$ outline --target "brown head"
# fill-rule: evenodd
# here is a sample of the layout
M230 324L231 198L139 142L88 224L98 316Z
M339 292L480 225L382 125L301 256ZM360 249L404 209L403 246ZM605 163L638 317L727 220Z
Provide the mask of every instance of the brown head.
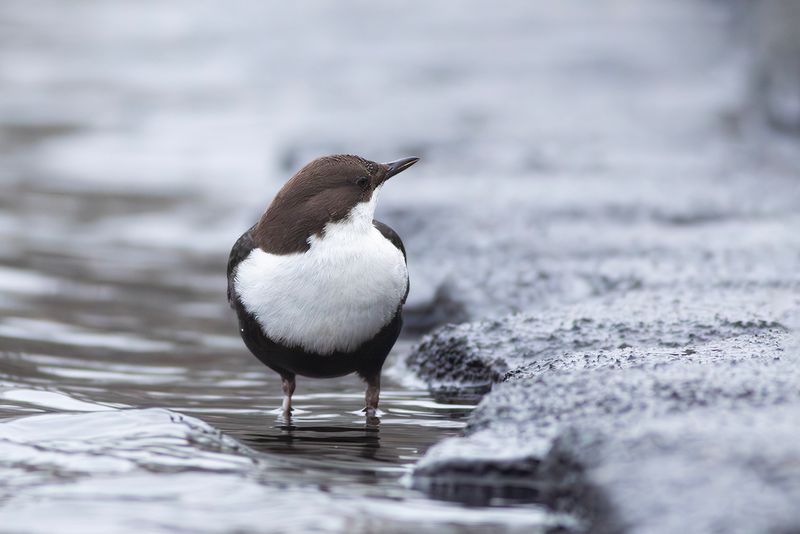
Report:
M349 216L354 207L362 203L370 202L374 193L385 181L416 163L419 158L411 157L387 163L376 163L354 155L334 155L317 158L300 169L280 190L253 230L253 238L256 245L264 251L274 254L289 254L307 251L310 247L308 240L312 235L322 235L326 224L339 221Z

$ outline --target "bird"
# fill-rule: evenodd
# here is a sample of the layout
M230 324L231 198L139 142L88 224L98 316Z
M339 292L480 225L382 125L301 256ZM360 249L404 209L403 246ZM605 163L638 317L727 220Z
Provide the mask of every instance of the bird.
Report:
M399 236L391 227L374 219L377 198L386 181L414 165L420 158L409 157L386 163L377 163L356 155L328 155L313 160L299 170L283 185L256 224L239 237L232 248L227 267L227 298L238 319L239 331L244 344L255 357L281 376L283 399L280 410L285 417L290 417L297 375L313 378L330 378L356 373L366 382L364 411L369 418L378 415L382 367L402 328L402 310L410 289L405 246Z

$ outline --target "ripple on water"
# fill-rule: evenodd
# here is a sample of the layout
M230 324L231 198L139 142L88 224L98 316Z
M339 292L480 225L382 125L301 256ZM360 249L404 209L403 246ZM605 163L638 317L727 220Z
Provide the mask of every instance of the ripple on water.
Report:
M351 455L348 444L359 450L380 447L385 428L367 425L353 416L347 424L331 425L310 414L290 423L276 420L272 426L265 425L261 439L273 433L272 445L261 442L253 434L246 441L261 447L250 447L197 418L164 409L127 409L84 413L60 413L25 417L0 423L0 475L5 482L0 491L0 522L11 531L46 532L71 530L70 525L83 532L126 532L187 530L201 532L245 530L341 532L348 529L398 531L423 523L432 531L450 527L457 521L462 531L485 531L493 526L508 531L528 531L563 520L530 508L511 508L495 511L473 510L428 500L398 483L393 492L366 491L376 486L356 460L371 458ZM402 461L384 464L384 474L398 480L415 456L412 446ZM339 453L314 459L302 448L322 445ZM329 476L326 483L320 473L338 471L338 480ZM352 499L360 477L362 487L360 499ZM296 456L285 454L294 445L302 461L295 461ZM90 522L68 520L79 517L92 517ZM407 515L412 504L416 513Z
M47 320L10 317L5 317L0 322L0 336L24 340L47 341L74 346L101 347L105 349L144 352L158 352L170 350L174 345L167 342L150 340L132 335L122 335L110 332L99 332L76 326Z
M114 410L113 406L91 402L80 401L62 393L29 389L9 389L4 391L0 391L0 398L11 401L54 410L76 412L92 412Z

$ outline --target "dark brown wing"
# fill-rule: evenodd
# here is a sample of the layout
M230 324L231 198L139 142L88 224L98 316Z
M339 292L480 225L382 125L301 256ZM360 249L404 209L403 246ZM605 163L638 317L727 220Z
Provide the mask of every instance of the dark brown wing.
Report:
M227 296L230 306L235 309L234 285L235 271L240 262L246 258L255 247L252 237L252 227L249 230L239 237L231 250L227 267L227 275L228 283Z
M377 220L373 220L373 225L380 231L382 235L392 243L395 247L401 251L407 264L407 257L405 248L401 239L397 233L389 226ZM405 303L410 287L410 280L407 285L405 294L402 302Z

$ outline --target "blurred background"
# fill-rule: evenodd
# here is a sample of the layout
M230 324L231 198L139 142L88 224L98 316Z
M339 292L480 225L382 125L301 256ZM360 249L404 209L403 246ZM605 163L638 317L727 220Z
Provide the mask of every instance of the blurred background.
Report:
M419 336L444 323L488 318L642 288L672 292L677 285L696 291L738 285L782 287L797 281L800 244L800 4L792 0L600 0L592 2L340 2L41 1L7 0L0 5L0 418L0 518L15 531L47 531L56 524L86 532L134 529L255 530L286 526L284 510L295 510L316 528L407 528L410 522L458 529L498 527L527 529L564 520L528 506L469 510L425 499L400 480L429 445L460 430L470 407L435 402L401 361L393 370L380 431L366 431L351 412L360 408L361 386L355 378L298 385L300 416L292 429L274 422L279 390L274 377L245 351L225 299L225 262L234 240L255 221L284 181L305 162L324 153L354 153L379 162L414 155L423 161L385 188L377 215L399 231L409 251L412 290L398 361ZM364 497L370 508L340 504L354 494Z

